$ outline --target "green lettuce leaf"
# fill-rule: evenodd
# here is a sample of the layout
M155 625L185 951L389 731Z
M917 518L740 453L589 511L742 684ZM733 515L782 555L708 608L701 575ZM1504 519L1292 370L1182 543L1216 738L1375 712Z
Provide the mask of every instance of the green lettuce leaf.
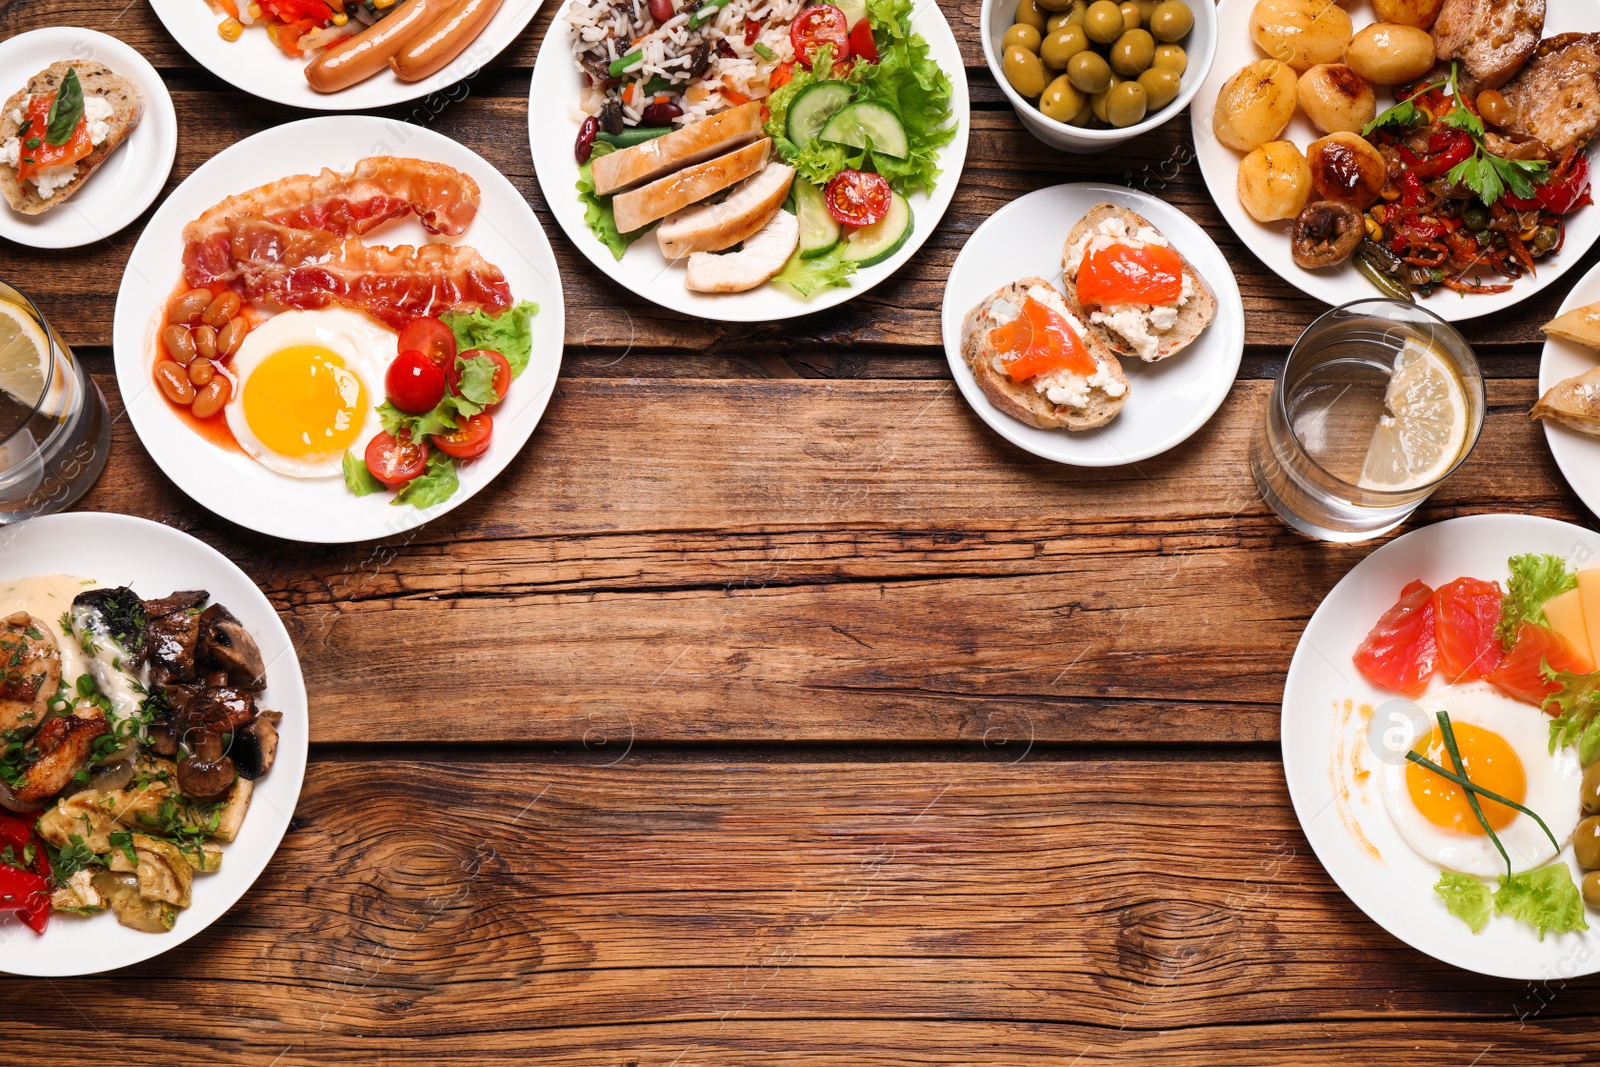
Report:
M1576 587L1576 578L1561 557L1544 554L1525 554L1513 557L1509 562L1511 573L1496 632L1506 650L1514 644L1517 632L1524 621L1547 626L1542 605L1551 598Z
M1580 761L1587 766L1600 750L1600 689L1600 674L1579 675L1566 671L1555 672L1545 663L1542 668L1545 678L1561 688L1545 702L1547 710L1553 703L1559 710L1550 724L1550 750L1553 754L1561 746L1578 744Z
M456 417L458 409L457 398L446 395L434 409L421 415L412 415L400 410L390 400L385 400L378 408L379 419L383 429L392 436L400 436L402 432L408 433L412 441L420 441L432 434L447 434L458 428Z
M784 160L796 169L798 175L821 187L841 170L851 167L860 168L861 154L852 157L847 147L815 138L802 149L787 138L787 118L790 107L803 90L818 82L832 80L833 59L831 46L824 46L818 52L809 71L797 66L790 81L771 94L766 100L769 116L764 126Z
M1586 930L1583 901L1566 863L1558 861L1536 869L1500 878L1500 888L1493 894L1496 911L1524 921L1536 927L1541 941L1547 932L1553 931L1559 933Z
M1449 913L1465 922L1475 934L1481 931L1487 923L1492 911L1493 895L1488 885L1474 877L1451 871L1441 871L1440 879L1434 886L1435 892L1442 898Z
M482 311L451 311L443 313L440 318L454 332L458 350L483 349L498 352L507 358L514 378L521 374L530 360L532 351L532 318L540 311L537 304L524 300L496 316Z
M851 75L861 81L856 99L880 103L898 114L908 137L909 152L906 160L870 152L872 168L888 180L895 190L904 194L919 189L931 193L940 172L936 159L938 150L955 138L950 101L952 89L948 76L930 56L926 40L910 31L911 0L867 0L868 14L879 42L879 64L863 64Z
M343 458L343 475L345 483L351 492L358 497L364 496L383 491L386 487L373 475L363 459L357 456L351 451L347 451Z
M460 485L453 459L442 452L435 451L430 454L424 472L401 488L392 503L396 505L408 504L420 510L428 509L444 502L454 495Z
M495 361L487 356L477 356L470 359L458 358L457 363L459 374L457 407L461 414L468 415L476 414L501 400L492 384L498 367Z
M843 258L843 241L836 247L821 255L810 259L801 258L798 249L772 280L788 286L804 299L827 287L849 285L848 279L856 270L855 264Z
M585 222L597 238L610 249L615 259L621 260L628 246L651 228L643 227L626 235L617 229L612 206L612 197L599 195L595 191L591 167L593 159L615 150L615 146L598 140L594 143L590 161L579 166L579 179L576 185L580 200L585 204Z

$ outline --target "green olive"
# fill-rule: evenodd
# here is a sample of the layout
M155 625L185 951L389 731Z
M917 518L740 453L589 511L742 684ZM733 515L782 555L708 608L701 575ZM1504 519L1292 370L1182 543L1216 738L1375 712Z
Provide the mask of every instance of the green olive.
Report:
M1030 99L1039 96L1047 84L1047 75L1039 56L1023 47L1013 46L1005 49L1002 66L1006 79L1019 94Z
M1105 109L1106 101L1113 89L1123 83L1124 79L1112 72L1106 84L1106 88L1099 92L1091 94L1090 98L1092 110L1094 117L1103 123L1108 123Z
M1148 28L1150 19L1155 9L1159 4L1160 0L1130 0L1139 12L1139 25Z
M1035 0L1039 5L1047 11L1052 12L1060 12L1068 10L1072 7L1074 0Z
M1060 122L1068 122L1082 110L1087 98L1082 92L1072 85L1069 78L1064 74L1054 79L1045 89L1039 101L1039 109L1047 117Z
M1590 870L1600 868L1600 816L1587 816L1579 822L1573 834L1574 857L1580 866Z
M1147 97L1144 88L1136 81L1126 81L1115 86L1108 92L1104 107L1106 114L1106 119L1112 127L1123 128L1137 124L1145 118L1147 111ZM1600 847L1600 837L1597 837L1597 847Z
M1187 36L1193 27L1194 17L1192 11L1183 0L1165 0L1156 7L1149 20L1149 30L1157 40L1166 43L1176 42Z
M1072 57L1089 49L1090 45L1086 33L1081 25L1073 24L1064 27L1052 33L1044 39L1040 49L1040 55L1046 65L1058 71L1066 69Z
M1155 42L1150 33L1140 28L1125 32L1112 46L1109 55L1110 64L1116 72L1130 78L1136 77L1150 66L1154 56Z
M1187 63L1186 51L1180 46L1173 44L1158 44L1155 50L1152 66L1164 69L1172 70L1181 75L1186 71Z
M1047 24L1048 13L1033 0L1020 0L1015 17L1015 23L1031 26L1043 33Z
M1084 97L1084 102L1077 114L1068 121L1071 126L1087 127L1094 117L1092 102L1089 97Z
M1581 895L1586 905L1592 908L1600 909L1600 871L1591 871L1584 875L1581 885Z
M1585 815L1600 814L1600 760L1593 762L1585 769L1582 779L1580 790L1582 810Z
M1131 0L1125 0L1120 5L1120 9L1123 16L1125 31L1136 29L1143 25L1142 13L1138 4Z
M1064 10L1052 13L1047 20L1047 32L1057 29L1066 24L1083 24L1088 5L1087 0L1073 0L1072 5Z
M1091 40L1100 44L1110 44L1120 37L1124 29L1123 15L1119 5L1113 0L1096 0L1089 7L1085 16L1085 26Z
M1102 56L1093 51L1082 51L1069 60L1066 70L1072 84L1082 92L1093 94L1103 92L1111 85L1112 73L1110 66Z
M1165 107L1175 99L1181 89L1181 76L1170 69L1152 67L1141 73L1137 80L1146 92L1148 110L1155 111Z
M1002 48L1021 47L1036 53L1040 51L1042 40L1040 31L1035 27L1022 23L1018 23L1009 28L1005 33L1002 40Z

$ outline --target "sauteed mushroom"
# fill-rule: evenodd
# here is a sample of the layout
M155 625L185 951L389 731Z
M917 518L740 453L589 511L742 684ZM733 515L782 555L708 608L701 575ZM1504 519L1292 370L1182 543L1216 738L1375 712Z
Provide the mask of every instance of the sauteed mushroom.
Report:
M1291 237L1293 259L1301 268L1313 269L1334 266L1346 262L1365 234L1361 213L1349 205L1332 200L1319 200L1307 205L1296 219Z
M233 685L252 691L259 691L265 687L265 666L259 649L254 639L235 616L223 605L213 603L200 617L200 632L196 655L199 662L226 671Z
M191 738L194 748L192 753L179 762L177 769L178 784L183 793L195 799L208 800L222 796L232 785L238 776L237 768L232 759L225 754L221 734L208 730L203 730Z

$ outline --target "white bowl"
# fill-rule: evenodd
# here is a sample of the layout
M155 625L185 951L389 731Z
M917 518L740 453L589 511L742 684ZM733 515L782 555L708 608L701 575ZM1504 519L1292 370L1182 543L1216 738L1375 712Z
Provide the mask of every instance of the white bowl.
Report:
M1017 93L1006 78L1001 65L1001 42L1005 32L1013 23L1019 0L993 0L981 6L980 34L985 57L991 73L1011 103L1025 128L1039 140L1059 150L1077 153L1097 153L1137 137L1158 127L1183 112L1208 77L1217 49L1216 5L1210 0L1185 0L1194 15L1194 26L1183 44L1188 58L1179 93L1172 103L1135 125L1118 129L1077 127L1048 118L1032 103Z

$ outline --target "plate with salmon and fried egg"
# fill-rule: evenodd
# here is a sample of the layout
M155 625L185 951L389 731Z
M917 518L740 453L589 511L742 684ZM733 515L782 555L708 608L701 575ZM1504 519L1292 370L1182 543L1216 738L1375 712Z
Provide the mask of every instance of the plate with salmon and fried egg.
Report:
M564 328L562 288L551 247L527 202L490 163L439 133L365 116L309 119L273 129L231 146L191 174L156 212L131 255L118 297L114 333L116 369L130 419L157 464L187 494L222 517L259 532L305 542L339 543L391 536L443 514L481 491L526 445L550 398L561 362Z
M1332 589L1305 628L1286 681L1281 727L1285 775L1297 817L1320 861L1348 898L1388 932L1422 952L1464 969L1498 977L1533 980L1600 972L1600 534L1578 526L1536 516L1490 515L1452 519L1409 533L1373 552Z

